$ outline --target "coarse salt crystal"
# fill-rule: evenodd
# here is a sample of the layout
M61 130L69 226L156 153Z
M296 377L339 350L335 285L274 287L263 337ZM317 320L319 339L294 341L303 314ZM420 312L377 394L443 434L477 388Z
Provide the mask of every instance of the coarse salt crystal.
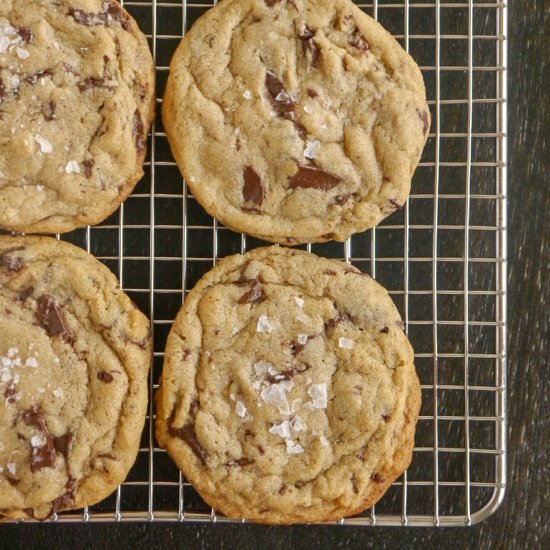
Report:
M294 300L297 305L301 308L302 308L304 304L304 300L303 299L298 297L294 297Z
M273 330L273 326L267 316L268 315L261 315L258 319L257 326L257 332L262 333L269 333Z
M248 90L246 90L243 94L243 96L244 98L249 100L253 98L253 97L252 93Z
M274 434L286 439L291 437L290 426L289 421L285 420L280 424L274 424L269 430L270 433Z
M37 361L34 357L30 357L26 359L25 364L26 367L36 368L38 367L38 363Z
M325 436L321 435L319 439L320 439L320 443L324 446L329 446L329 442L327 438Z
M31 446L36 448L37 447L41 447L45 445L46 444L46 440L44 436L45 435L40 434L32 437L31 438Z
M17 54L20 59L27 59L30 55L28 51L22 48L18 47L16 49Z
M304 314L301 314L296 317L297 320L306 325L309 325L311 320L311 319L308 315Z
M297 337L297 340L300 345L304 345L307 343L308 339L308 335L307 334L303 334L299 333Z
M344 337L340 337L339 340L339 347L345 349L352 349L354 344L353 340Z
M291 430L296 431L305 431L306 429L306 425L302 418L300 416L296 415L290 422L290 426Z
M16 467L15 463L8 463L7 466L7 468L11 475L14 476L16 475Z
M315 159L319 151L320 145L320 141L318 140L309 140L306 144L303 155L307 158L310 159Z
M52 144L46 139L41 136L42 135L37 134L35 137L36 142L39 144L42 153L48 154L52 153L53 149Z
M298 443L290 439L286 439L286 443L287 451L288 454L299 454L304 452L304 450L302 446Z
M61 388L57 388L52 391L52 392L54 396L58 398L62 398L63 396L63 392Z
M66 166L64 171L68 174L75 173L80 173L80 168L78 162L74 160L70 160L71 161L68 161Z
M235 411L238 416L242 418L244 418L247 412L246 406L240 401L237 401L236 404Z
M311 397L313 406L315 408L326 408L328 402L327 389L326 384L322 383L317 384L312 384L310 388L308 388L308 395Z

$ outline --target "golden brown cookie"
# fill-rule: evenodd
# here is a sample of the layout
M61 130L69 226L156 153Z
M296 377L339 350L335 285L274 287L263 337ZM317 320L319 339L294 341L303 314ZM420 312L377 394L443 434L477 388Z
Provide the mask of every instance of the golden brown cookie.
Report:
M0 517L45 519L55 512L94 504L106 497L123 481L136 458L147 408L147 381L151 352L148 320L121 290L115 277L105 266L75 246L46 237L0 237Z
M349 265L288 248L270 247L226 258L202 278L188 296L168 338L164 368L157 397L156 434L159 441L207 503L225 515L265 523L318 522L355 514L373 505L410 463L420 402L420 389L413 362L413 351L403 331L401 318L386 291L368 276Z
M403 205L409 194L411 179L428 135L430 120L423 80L417 65L385 29L348 0L224 0L199 19L184 37L173 58L163 106L163 122L176 161L195 197L209 213L231 228L274 242L289 244L347 239L351 234L371 227Z
M130 193L143 174L147 135L154 113L154 66L146 39L128 13L114 0L9 0L0 4L0 228L29 233L57 233L100 222L113 212Z

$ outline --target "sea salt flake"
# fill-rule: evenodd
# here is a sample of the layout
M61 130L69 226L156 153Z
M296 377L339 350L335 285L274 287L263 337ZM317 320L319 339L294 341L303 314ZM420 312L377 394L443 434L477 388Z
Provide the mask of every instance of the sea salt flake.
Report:
M26 367L36 368L38 367L38 363L37 361L34 357L30 357L26 359L25 364Z
M32 436L30 441L33 448L41 447L45 445L46 444L46 440L43 434Z
M267 362L263 361L258 362L260 363L255 363L253 368L255 372L256 376L261 377L265 376L268 372L270 368L273 368L271 364Z
M20 84L20 80L18 75L12 75L10 79L11 84L13 88L18 88L19 84Z
M269 319L268 319L267 315L262 315L258 318L257 327L257 332L262 333L269 333L273 330L273 326Z
M7 352L7 357L10 358L11 358L18 354L19 351L18 348L12 347L13 348L9 348Z
M354 344L354 341L350 339L344 337L340 337L339 340L339 347L345 349L352 349Z
M303 420L300 416L296 415L290 422L290 427L292 431L305 431L307 426Z
M241 401L237 401L236 404L235 411L238 416L242 418L246 416L247 411L246 407Z
M11 374L7 371L2 373L1 378L2 383L6 383L10 381L11 379Z
M263 389L260 394L260 398L266 403L275 405L281 414L286 415L290 415L291 413L286 394L289 392L293 385L292 381L282 381L276 384L271 384Z
M277 101L281 102L286 101L290 99L290 97L286 92L282 91L280 92L279 92L275 99Z
M300 333L297 337L297 340L300 345L304 345L307 343L308 339L308 336L309 335Z
M230 394L230 399L234 401L235 401L235 394L233 393Z
M16 474L16 467L15 463L8 463L7 466L7 468L9 472L12 476L15 476Z
M328 400L327 389L326 384L322 383L317 384L312 384L307 393L311 397L312 401L313 407L319 409L327 407Z
M12 361L12 366L19 367L20 367L22 362L21 360L22 359L18 357L13 360Z
M274 434L286 439L291 437L290 426L289 421L285 420L280 424L274 424L269 430L270 433Z
M298 443L290 439L286 439L286 441L287 453L292 455L293 454L299 454L304 452L304 450L302 446Z
M63 392L61 388L57 388L52 391L52 392L54 396L58 398L62 398L63 396Z
M302 323L309 326L310 324L311 319L308 315L304 314L301 314L297 316L296 319Z
M36 185L36 191L39 192L43 192L44 190L44 185Z
M39 144L42 153L48 154L52 153L53 149L52 144L46 139L41 136L42 135L37 134L35 137L36 142Z
M22 48L18 47L17 46L16 50L18 57L23 60L28 58L30 55L28 51Z
M79 174L80 172L80 167L77 161L73 160L69 160L65 168L66 173L68 174L75 173Z
M7 357L0 357L0 361L2 365L2 367L10 367L11 365L11 360Z
M249 100L253 98L253 97L252 93L248 90L246 90L243 94L243 96L244 98Z
M320 443L324 446L329 446L329 442L327 438L325 436L321 435L319 439L320 439Z
M0 53L4 53L8 48L9 47L11 42L10 39L6 36L1 36L0 39Z
M54 358L54 363L56 364L60 364L60 359L57 357Z
M303 154L305 158L311 159L315 159L316 158L319 151L320 145L320 141L318 140L309 140L306 144Z
M308 105L305 105L303 109L305 113L311 114L313 113L313 109Z
M234 327L232 330L231 335L234 335L240 332L240 329L238 327Z
M302 308L304 305L304 301L303 299L298 297L294 297L294 300L298 307Z

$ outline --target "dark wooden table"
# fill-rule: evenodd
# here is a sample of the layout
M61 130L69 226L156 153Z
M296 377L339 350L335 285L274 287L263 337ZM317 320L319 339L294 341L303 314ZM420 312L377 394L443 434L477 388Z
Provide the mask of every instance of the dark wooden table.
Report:
M468 528L335 528L320 526L300 526L288 528L271 528L249 525L160 525L156 524L88 525L5 525L0 528L0 548L26 548L106 547L223 548L370 548L431 548L443 545L447 548L517 549L550 548L549 512L550 508L549 433L550 403L548 399L550 340L548 308L550 304L550 226L548 222L550 209L550 74L547 61L550 54L549 26L550 4L548 0L517 0L510 5L509 46L509 285L508 307L509 327L508 402L508 489L504 504L494 515L481 524Z

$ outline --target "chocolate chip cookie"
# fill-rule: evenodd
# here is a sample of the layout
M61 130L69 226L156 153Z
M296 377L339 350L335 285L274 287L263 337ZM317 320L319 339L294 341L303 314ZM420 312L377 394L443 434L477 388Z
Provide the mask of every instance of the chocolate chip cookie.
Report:
M13 231L31 233L57 233L100 222L113 212L130 193L143 174L147 135L154 113L154 66L146 39L128 13L115 0L11 0L0 5L0 227Z
M229 227L274 242L289 244L347 239L351 234L371 227L403 205L409 194L411 178L428 135L430 119L422 76L416 64L389 33L349 0L225 0L201 17L184 37L173 58L163 104L163 121L175 158L192 192L205 209Z
M136 457L147 408L147 379L151 352L148 320L120 289L116 279L108 269L84 251L69 244L46 237L3 237L0 243L0 517L45 519L55 512L91 505L108 496L125 478Z
M387 292L371 278L347 264L285 247L268 247L224 259L204 277L189 294L168 338L164 368L157 396L157 438L207 503L228 516L266 523L318 522L355 514L373 505L410 463L420 402L420 389L413 362L413 351L403 331L403 323Z

